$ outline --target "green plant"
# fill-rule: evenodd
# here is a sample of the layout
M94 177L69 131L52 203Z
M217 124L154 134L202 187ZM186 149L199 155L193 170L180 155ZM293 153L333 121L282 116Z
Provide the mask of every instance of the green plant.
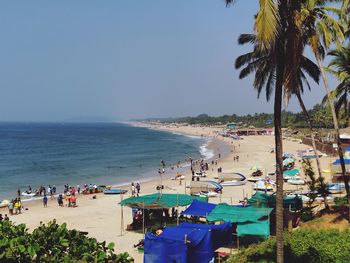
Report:
M114 254L114 243L99 242L94 238L87 237L86 234L73 229L73 230L67 229L66 224L59 225L54 221L50 222L46 225L42 224L30 234L24 224L15 225L8 221L2 221L0 224L0 261L3 262L109 262L128 263L134 260L126 253Z
M288 233L284 234L285 241L284 254L284 262L290 263L305 262L314 263L349 262L350 254L350 231L326 230L305 230L301 229ZM267 240L259 244L251 246L230 257L228 262L275 262L274 257L276 246L276 242L274 237L272 237Z

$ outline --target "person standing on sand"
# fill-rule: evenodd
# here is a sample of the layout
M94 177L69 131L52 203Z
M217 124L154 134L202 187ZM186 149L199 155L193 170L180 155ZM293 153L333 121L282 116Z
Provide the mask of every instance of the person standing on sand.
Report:
M131 184L131 190L132 196L135 196L135 186L133 182Z
M59 194L57 201L58 201L58 205L61 207L63 207L63 198L62 194Z
M48 199L46 195L46 193L43 198L43 204L44 208L47 208Z
M137 181L136 186L137 196L139 196L140 190L140 183L138 182Z
M13 212L14 202L12 199L10 203L9 201L8 207L9 213L11 215L13 215Z

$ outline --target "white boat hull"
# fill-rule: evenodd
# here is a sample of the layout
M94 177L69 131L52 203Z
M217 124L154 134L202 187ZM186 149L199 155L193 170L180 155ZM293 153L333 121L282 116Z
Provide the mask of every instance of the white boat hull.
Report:
M244 181L228 181L220 183L222 186L237 186L244 185L247 183Z

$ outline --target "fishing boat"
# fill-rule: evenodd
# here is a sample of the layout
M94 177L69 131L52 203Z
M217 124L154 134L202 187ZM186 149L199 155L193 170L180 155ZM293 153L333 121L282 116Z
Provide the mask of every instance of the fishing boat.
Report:
M266 179L259 177L261 178L254 177L251 177L247 178L247 181L251 182L255 182L264 180Z
M296 194L289 194L286 196L290 197L294 197L292 198L299 197L302 199L303 203L307 203L311 201L311 200L308 196L304 195Z
M193 195L199 196L210 197L216 197L218 193L216 192L210 191L208 192L199 192Z
M274 182L271 180L261 180L257 181L254 185L254 190L261 191L269 191L273 190L273 186Z
M305 185L305 181L304 180L296 179L291 179L286 181L288 182L286 183L293 185Z
M206 181L192 181L189 187L190 189L190 194L193 195L194 195L201 192L221 192L223 188L220 184L214 181L208 180L204 180Z
M29 197L33 197L37 195L39 193L26 191L24 192L22 192L22 196Z
M230 181L225 181L220 183L220 185L225 186L236 186L245 185L246 183L246 181L237 181L234 180Z
M128 191L127 190L116 188L113 188L109 189L104 189L103 192L105 194L113 195L118 194L124 194Z
M0 203L0 208L7 207L10 202L9 200L2 200Z
M218 182L229 181L242 181L246 180L246 178L243 174L234 172L235 173L222 173L216 178L220 181Z
M313 159L320 158L324 155L318 154L320 155L312 154L304 154L306 155L302 155L301 158L304 159Z
M327 190L330 191L334 192L337 191L341 191L345 190L345 184L343 183L329 183L331 184L327 184Z

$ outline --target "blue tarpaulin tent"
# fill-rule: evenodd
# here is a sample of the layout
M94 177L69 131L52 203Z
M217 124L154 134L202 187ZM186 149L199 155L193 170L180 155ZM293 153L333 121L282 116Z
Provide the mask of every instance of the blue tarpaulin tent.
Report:
M230 244L232 241L232 227L231 223L226 223L219 225L211 225L197 224L183 223L176 227L166 227L163 232L163 233L158 236L150 233L145 236L144 255L144 263L182 262L205 263L210 261L214 256L214 251L219 247Z
M340 165L340 159L336 159L336 160L334 163L333 161L333 165ZM344 159L344 163L347 165L350 165L350 159Z
M216 206L216 204L207 203L195 200L191 203L191 204L186 210L181 213L183 215L198 216L202 216L204 217L208 215Z

